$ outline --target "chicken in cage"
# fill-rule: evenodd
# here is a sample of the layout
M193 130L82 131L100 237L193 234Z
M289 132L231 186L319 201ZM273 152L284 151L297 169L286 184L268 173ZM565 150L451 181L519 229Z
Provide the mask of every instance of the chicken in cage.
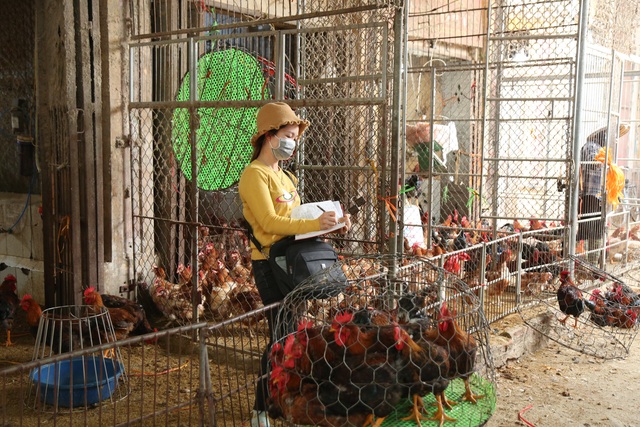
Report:
M493 367L488 340L488 325L477 296L459 278L423 259L386 256L347 259L309 278L286 297L280 310L276 328L277 339L271 349L269 383L270 403L268 411L271 417L295 424L330 426L350 425L377 426L388 423L432 421L433 425L455 420L460 425L478 426L486 422L495 409L495 393ZM346 284L324 279L340 268L346 277Z
M559 264L565 269L560 274L558 280L549 287L532 293L533 299L538 302L537 307L543 307L543 314L550 316L552 320L548 322L539 322L532 314L541 314L539 309L518 308L525 323L542 334L566 347L585 354L604 359L617 359L626 357L639 329L638 318L640 311L640 294L629 286L621 279L579 257L572 256Z

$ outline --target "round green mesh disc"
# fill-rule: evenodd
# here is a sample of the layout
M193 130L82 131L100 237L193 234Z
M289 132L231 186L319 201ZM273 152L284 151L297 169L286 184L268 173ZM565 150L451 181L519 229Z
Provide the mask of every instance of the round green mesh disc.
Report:
M197 150L197 186L205 190L218 190L227 188L237 182L242 171L249 162L253 150L249 140L256 130L255 114L258 108L197 108L199 127L196 132ZM229 49L205 54L197 62L197 82L198 98L203 101L228 100L255 100L270 98L261 67L255 57L237 49ZM189 110L185 108L178 108L173 112L172 129L172 141L177 163L186 178L191 180L193 174L191 162L190 124ZM176 98L179 101L190 100L190 77L188 72L184 77Z

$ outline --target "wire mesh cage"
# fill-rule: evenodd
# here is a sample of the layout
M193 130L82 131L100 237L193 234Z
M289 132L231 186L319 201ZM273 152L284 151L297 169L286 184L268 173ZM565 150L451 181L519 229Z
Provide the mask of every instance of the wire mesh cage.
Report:
M287 296L278 314L275 329L277 340L271 349L270 396L269 415L297 424L330 425L361 425L367 420L390 425L411 424L433 417L433 425L453 417L459 425L482 425L493 413L496 400L492 360L488 340L488 324L475 294L457 277L423 259L386 256L348 258L309 278ZM433 410L426 408L435 403L437 408Z
M90 306L59 306L42 311L37 330L33 356L34 361L44 362L29 373L30 384L26 404L35 409L48 412L64 412L72 409L85 410L106 401L113 402L128 396L128 381L122 357L118 348L85 352L81 355L65 357L54 357L62 354L90 348L116 341L116 334L108 310L102 307L97 310ZM22 304L29 315L34 312L29 310L36 302L23 300Z
M619 278L579 257L572 256L558 264L564 268L558 280L546 289L536 289L532 291L532 299L539 303L533 313L547 315L551 319L547 322L538 322L532 317L532 311L519 305L519 311L525 323L540 333L566 347L582 353L604 359L618 359L626 357L639 329L637 318L640 311L640 295Z

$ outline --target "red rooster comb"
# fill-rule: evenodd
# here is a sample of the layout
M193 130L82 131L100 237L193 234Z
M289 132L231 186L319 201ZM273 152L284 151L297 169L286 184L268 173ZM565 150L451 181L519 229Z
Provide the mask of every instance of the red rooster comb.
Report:
M24 294L21 300L21 304L32 299L33 299L31 295L29 294Z
M334 320L338 323L341 324L345 324L353 320L353 314L349 312L343 312L336 315Z
M86 297L94 292L95 292L95 287L88 287L84 292L84 296Z
M568 277L570 274L570 272L566 270L560 273L560 276L564 278Z
M15 282L17 281L17 279L14 275L10 274L4 278L4 281Z

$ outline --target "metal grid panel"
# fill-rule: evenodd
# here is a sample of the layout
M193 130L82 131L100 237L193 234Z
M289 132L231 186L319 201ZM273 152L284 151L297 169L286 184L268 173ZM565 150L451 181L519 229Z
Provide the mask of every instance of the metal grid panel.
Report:
M576 42L578 11L570 7L566 10L567 2L523 2L516 5L497 6L493 9L489 49L490 71L487 77L487 124L483 149L484 163L484 176L482 194L488 200L487 215L493 219L534 218L556 221L567 220L566 194L558 190L558 182L565 182L571 178L567 160L571 158L573 103L577 46Z
M388 22L357 23L367 19L328 17L315 19L310 28L274 31L272 27L257 25L249 28L230 11L203 12L200 17L235 23L233 28L203 31L202 37L131 44L132 69L130 115L132 154L135 274L139 281L147 284L153 297L159 288L154 283L170 283L199 288L186 299L206 307L187 314L184 307L159 307L165 311L179 310L183 312L164 314L182 321L193 319L195 314L219 320L242 313L233 309L222 309L216 294L230 294L232 287L213 285L223 290L203 289L204 275L219 269L206 261L212 252L232 271L236 266L250 272L249 251L236 183L251 154L250 137L255 131L254 114L263 101L278 96L293 100L292 105L313 124L303 138L295 160L286 166L298 174L303 200L340 200L353 215L354 226L349 238L338 242L339 247L351 252L370 251L380 247L388 217L379 213L385 210L391 157L387 122L389 90L387 78L389 53ZM257 295L250 273L246 283L252 295ZM334 27L315 28L319 21L334 23ZM164 273L154 273L154 266L163 267ZM331 44L345 49L326 49ZM350 21L343 25L335 25L335 21Z

